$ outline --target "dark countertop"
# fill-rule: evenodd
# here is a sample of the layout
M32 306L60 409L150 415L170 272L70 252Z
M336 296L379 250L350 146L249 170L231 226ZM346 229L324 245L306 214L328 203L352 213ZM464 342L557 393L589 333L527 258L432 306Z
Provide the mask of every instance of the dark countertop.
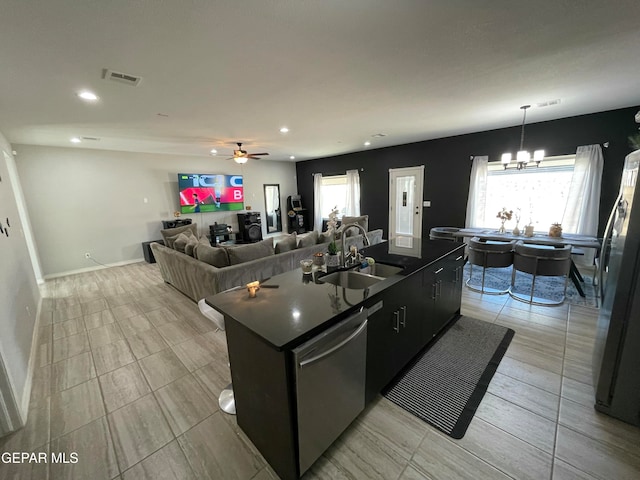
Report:
M359 304L401 280L406 276L414 273L462 246L461 243L440 240L416 239L411 247L398 246L393 242L384 242L362 250L363 255L373 257L377 263L383 263L403 267L403 271L365 289L344 289L328 283L322 283L317 281L322 272L315 272L310 275L303 275L300 268L273 277L262 283L266 285L278 285L278 288L260 288L255 298L249 298L246 287L226 291L206 298L206 303L222 313L240 323L278 350L290 348L309 338L339 319L356 310Z

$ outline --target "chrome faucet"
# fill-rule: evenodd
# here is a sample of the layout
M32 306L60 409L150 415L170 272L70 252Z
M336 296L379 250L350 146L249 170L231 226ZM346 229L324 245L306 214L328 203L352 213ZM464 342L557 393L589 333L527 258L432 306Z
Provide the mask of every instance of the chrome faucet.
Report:
M362 232L363 238L363 242L365 246L370 246L370 242L366 234L366 230L359 224L354 222L349 224L343 225L341 226L342 230L341 250L342 256L342 266L349 267L349 259L353 258L357 260L357 255L353 256L350 252L345 252L345 243L346 233L349 228L354 227L358 228Z

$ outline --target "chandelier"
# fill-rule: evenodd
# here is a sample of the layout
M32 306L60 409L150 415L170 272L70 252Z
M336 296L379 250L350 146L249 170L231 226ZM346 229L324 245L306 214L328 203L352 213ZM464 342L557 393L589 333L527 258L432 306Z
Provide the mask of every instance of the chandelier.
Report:
M530 105L525 105L520 107L523 111L523 119L521 129L520 148L516 155L516 168L519 170L526 168L532 159L529 151L523 149L524 141L524 133L527 109L531 107ZM546 155L544 149L534 150L533 159L537 168ZM508 153L503 153L501 157L501 162L505 170L506 170L512 159L512 155L509 151Z

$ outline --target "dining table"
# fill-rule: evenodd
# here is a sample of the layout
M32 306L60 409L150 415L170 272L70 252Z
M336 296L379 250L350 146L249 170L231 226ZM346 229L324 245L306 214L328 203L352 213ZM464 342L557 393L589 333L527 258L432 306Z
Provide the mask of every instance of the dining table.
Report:
M574 254L585 254L581 249L586 248L592 248L596 250L596 256L601 248L601 242L597 237L577 234L566 234L564 233L560 236L551 236L545 232L533 232L533 236L515 235L511 232L507 231L503 233L496 229L488 228L462 228L456 231L450 232L453 237L461 238L468 237L476 237L488 240L521 240L525 243L552 246L572 245ZM584 280L573 260L571 258L570 277L580 296L585 297L584 290L582 286Z

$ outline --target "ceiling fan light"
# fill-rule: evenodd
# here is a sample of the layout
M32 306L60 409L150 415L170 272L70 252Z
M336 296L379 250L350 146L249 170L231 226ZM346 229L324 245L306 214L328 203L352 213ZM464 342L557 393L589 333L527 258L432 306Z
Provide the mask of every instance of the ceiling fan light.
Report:
M243 164L247 163L248 160L247 157L234 157L234 161L239 164Z

